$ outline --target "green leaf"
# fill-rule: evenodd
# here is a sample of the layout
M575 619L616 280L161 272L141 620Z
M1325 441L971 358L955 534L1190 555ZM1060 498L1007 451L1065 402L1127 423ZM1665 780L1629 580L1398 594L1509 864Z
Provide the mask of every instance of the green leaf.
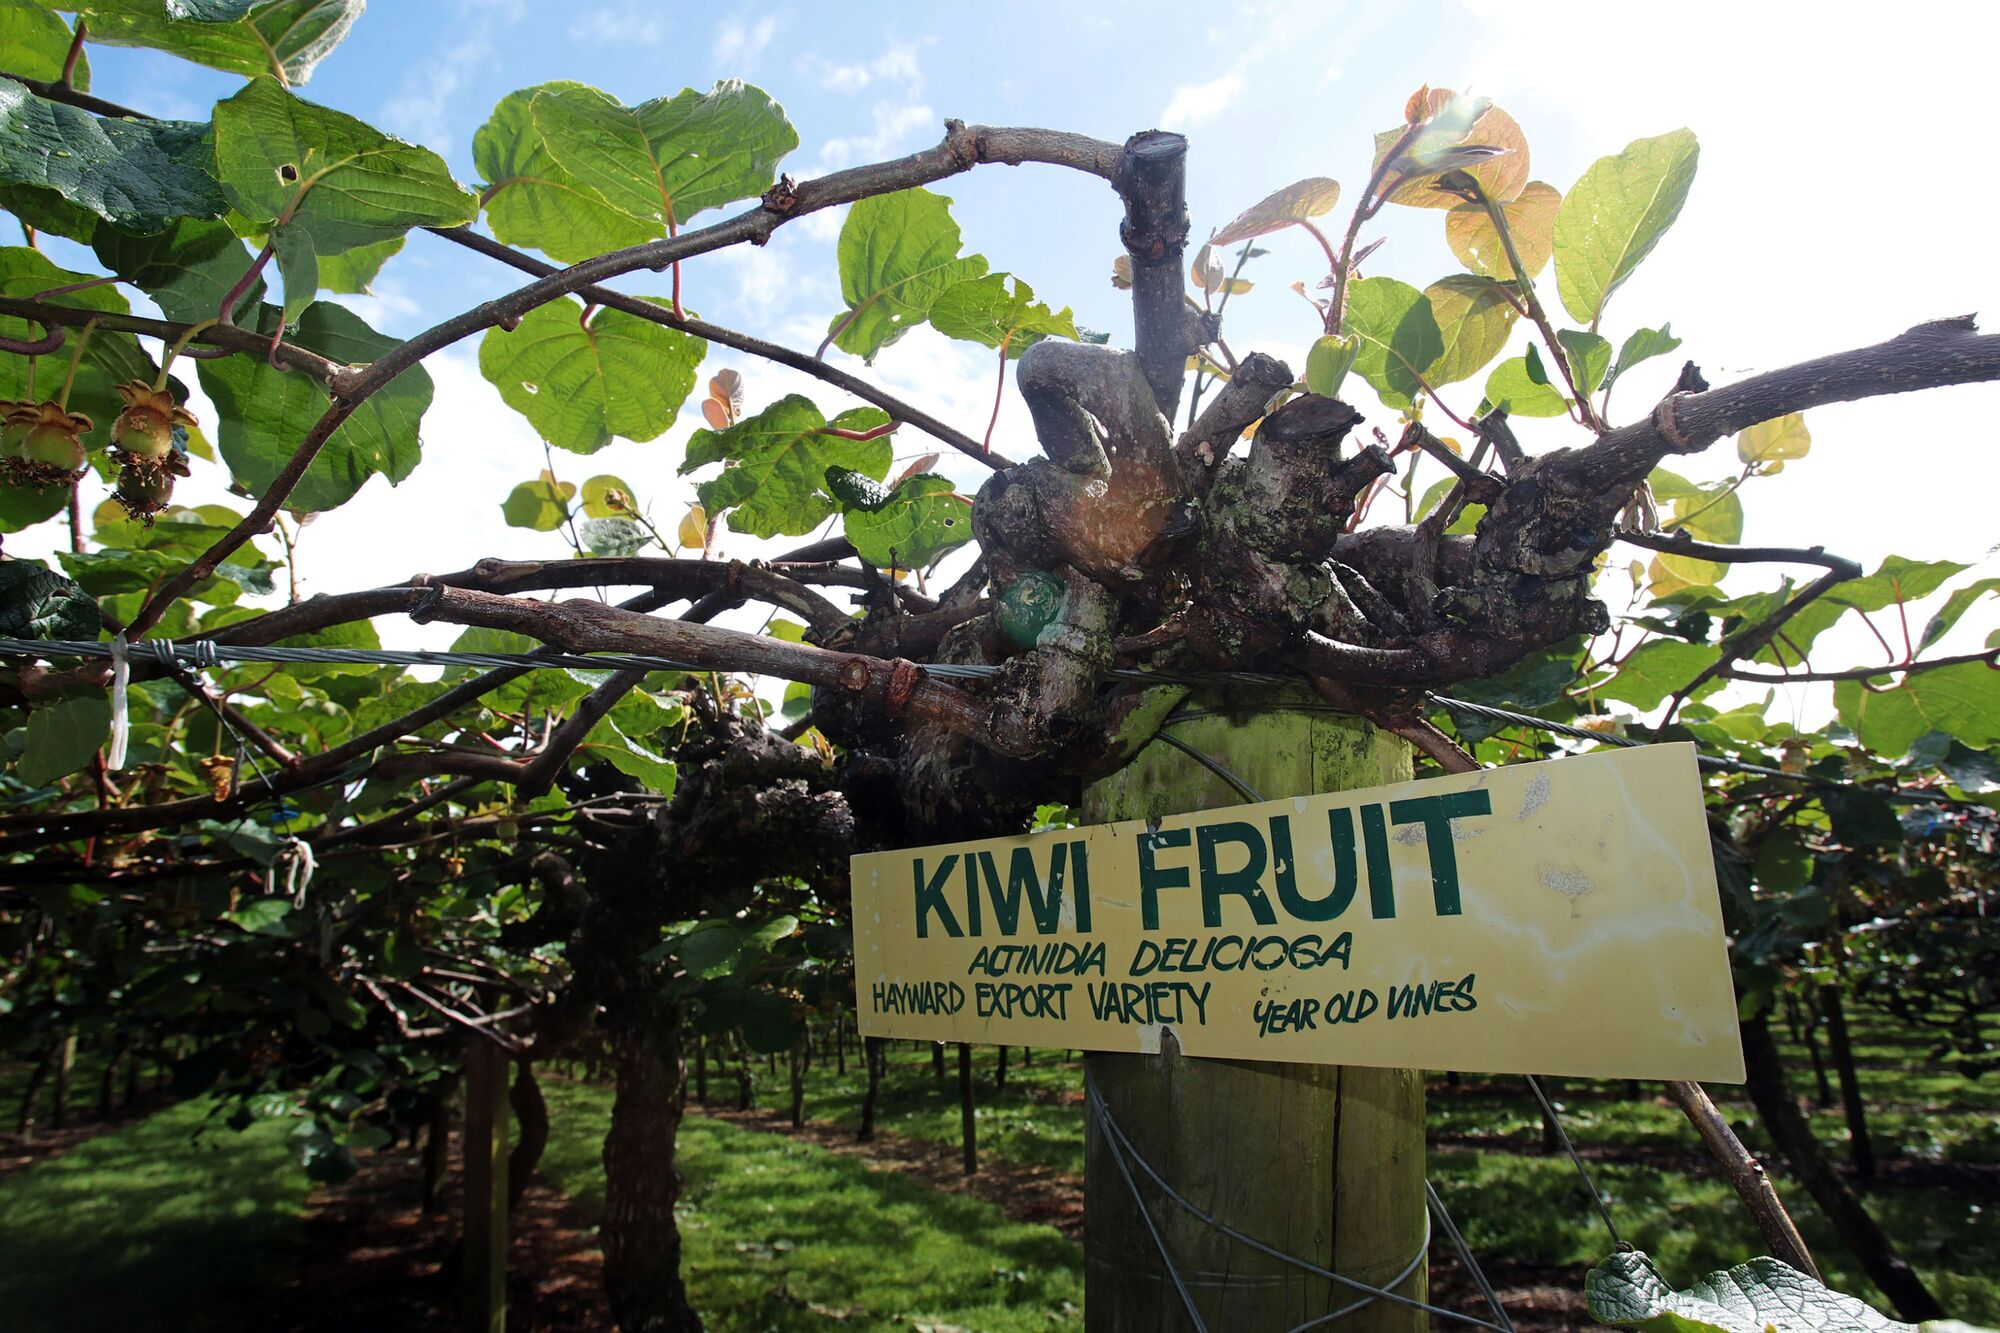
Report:
M175 20L190 20L209 23L227 23L241 19L265 0L164 0L168 18Z
M946 477L927 473L908 478L896 487L886 503L877 510L849 509L844 518L844 532L862 559L881 568L924 569L945 552L971 540L971 505Z
M479 356L481 373L499 389L502 399L526 418L549 444L578 453L592 453L619 437L640 441L652 440L669 427L694 385L696 368L707 352L704 340L616 310L599 308L586 326L581 321L583 306L567 297L529 311L512 331L495 325L483 336Z
M944 336L1004 349L1009 360L1017 358L1031 345L1053 335L1073 339L1077 333L1069 307L1057 312L1035 300L1032 288L1025 282L1000 272L957 282L938 295L930 309L930 321Z
M223 918L246 932L282 938L289 937L290 933L285 924L293 909L289 900L282 897L269 897L251 900L236 910L223 913Z
M319 264L319 286L321 290L350 294L371 294L373 283L386 261L401 251L406 240L406 236L397 236L388 239L321 258Z
M0 5L0 50L5 52L5 67L12 73L25 78L55 82L61 80L64 66L75 35L71 27L55 13L31 3L18 3L10 1ZM80 57L71 79L72 87L87 92L90 86L88 56Z
M1374 388L1385 405L1398 409L1407 408L1421 392L1422 373L1441 358L1447 348L1425 293L1392 278L1374 277L1354 282L1349 289L1346 329L1362 341L1354 369Z
M487 183L484 197L487 219L495 238L509 245L538 249L565 265L657 238L659 228L620 211L558 164L545 145L532 117L532 102L543 91L557 95L591 93L585 84L556 81L517 91L502 99L472 141L475 167Z
M1699 147L1692 131L1681 129L1658 137L1636 140L1620 153L1596 161L1563 199L1555 223L1553 241L1558 289L1566 310L1575 319L1594 329L1610 296L1644 260L1679 215L1695 175Z
M1662 532L1686 531L1695 541L1732 546L1740 541L1743 529L1743 510L1739 492L1728 481L1699 486L1665 469L1654 469L1648 481L1660 506ZM1706 586L1718 583L1728 570L1725 565L1688 556L1661 554L1652 561L1654 595L1658 596L1679 586Z
M40 232L56 235L88 244L96 228L101 222L97 215L72 203L53 190L29 186L0 184L0 208L12 213L22 223Z
M1593 1268L1585 1280L1589 1315L1610 1327L1645 1330L1649 1333L1869 1333L1912 1328L1889 1320L1859 1300L1836 1292L1776 1259L1765 1257L1699 1278L1687 1292L1673 1291L1644 1251L1616 1253Z
M1747 464L1764 465L1767 471L1778 471L1774 464L1805 457L1810 450L1811 436L1801 413L1792 413L1756 424L1741 431L1736 438L1739 460Z
M1658 330L1641 328L1627 337L1621 346L1615 362L1603 385L1608 389L1624 372L1645 361L1671 352L1680 346L1682 340L1672 335L1668 324L1663 324Z
M160 49L210 67L246 76L267 75L296 86L306 84L319 62L337 46L362 12L367 0L285 0L253 6L232 22L221 21L220 15L241 5L205 0L109 0L76 0L61 7L77 9L89 22L89 40L98 44ZM217 19L198 17L193 11L198 8L213 12ZM178 8L188 16L176 22Z
M587 517L597 519L624 518L635 512L638 504L636 490L619 477L606 474L591 477L584 482L581 491L583 512Z
M1903 831L1889 802L1878 793L1856 785L1845 785L1822 791L1820 799L1831 823L1834 836L1848 848L1857 849L1873 846L1887 847L1901 844Z
M13 638L97 640L103 627L97 603L74 581L34 560L13 559L0 562L0 635Z
M744 943L742 933L729 923L717 921L701 922L671 943L671 951L689 975L698 979L710 979L729 974Z
M594 758L601 758L623 773L639 781L648 791L665 796L673 795L677 781L677 768L673 761L625 735L608 717L592 733L609 732L609 740L589 751Z
M778 105L762 90L737 80L724 80L704 95L691 90L628 108L595 88L545 85L531 100L531 117L549 155L568 175L600 195L612 208L653 224L655 237L708 208L759 195L772 184L776 164L799 144L797 134Z
M539 478L516 485L502 505L503 515L508 525L538 531L551 531L561 526L569 512L567 503L575 492L574 484L557 482L545 471Z
M1927 649L1944 636L1976 601L1989 594L2000 592L2000 578L1987 578L1955 590L1940 610L1933 615L1923 631L1918 650Z
M1315 341L1307 356L1304 379L1308 392L1325 397L1337 398L1359 355L1361 344L1359 339L1351 334L1323 335Z
M886 475L892 459L892 445L887 436L860 442L820 433L828 424L816 406L802 395L790 395L722 432L703 429L693 433L679 470L683 475L707 463L724 462L724 472L699 486L699 500L710 515L730 508L730 529L762 537L806 534L839 510L837 502L824 490L826 469L840 466L879 479ZM886 412L862 407L842 414L830 424L843 429L866 431L889 421Z
M317 255L329 255L394 239L417 226L449 226L471 221L477 214L477 198L454 180L442 160L432 151L396 140L353 117L301 99L270 78L257 78L215 108L214 155L221 183L242 223L264 230L275 226L298 233L289 243Z
M1502 215L1528 278L1535 278L1548 263L1552 250L1554 223L1563 196L1552 186L1538 181L1529 183L1517 198L1502 206ZM1483 205L1460 204L1451 208L1445 219L1446 240L1453 253L1474 273L1506 281L1517 279L1500 235Z
M1641 712L1650 711L1720 658L1720 649L1713 645L1670 639L1656 639L1641 646L1626 658L1610 681L1595 687L1598 694L1630 704Z
M2000 757L1989 751L1974 749L1952 741L1938 766L1951 782L1969 795L1978 796L2000 791Z
M0 534L22 531L55 516L66 508L72 488L64 483L36 487L0 482Z
M848 308L831 322L835 346L869 360L908 331L926 321L937 298L956 283L986 275L988 264L982 256L960 256L961 233L949 210L951 199L919 188L857 201L850 209L839 238L838 254L842 294Z
M16 82L0 77L0 182L47 189L95 215L136 231L160 230L180 217L219 217L227 205L222 192L204 168L208 126L197 122L99 118L74 107L37 98Z
M302 373L274 369L261 357L231 357L200 362L200 381L221 415L217 444L234 477L254 495L262 495L330 402L322 386ZM386 476L392 485L407 477L420 460L419 423L433 396L431 377L419 366L408 369L365 401L332 434L285 503L288 509L305 512L326 511L346 502L376 472ZM357 316L337 304L318 302L308 307L288 340L345 364L367 363L385 354L397 342L374 332ZM277 312L265 305L255 326L267 333L274 329Z
M581 525L580 535L587 552L596 556L617 558L634 555L653 539L641 525L629 519L613 517L587 520Z
M248 270L253 258L247 247L224 222L184 218L162 232L139 236L104 223L98 224L91 243L99 262L146 293L170 320L192 323L216 317L223 297ZM238 310L259 300L264 286L259 278L244 295Z
M1755 881L1761 890L1772 895L1788 894L1803 888L1810 881L1812 858L1796 830L1789 827L1780 827L1764 838L1758 849L1754 871Z
M1479 521L1488 512L1485 505L1469 503L1461 507L1460 513L1445 529L1445 535L1461 535L1475 532ZM1420 521L1441 503L1457 483L1456 478L1448 477L1439 480L1429 487L1421 498L1414 517Z
M1561 416L1567 412L1567 402L1560 390L1544 381L1536 381L1526 356L1509 359L1498 364L1487 379L1484 395L1489 403L1515 416L1546 417Z
M62 699L32 711L28 717L25 747L15 767L15 776L30 787L41 787L83 768L106 742L110 731L111 709L107 695L85 694Z
M1281 188L1240 214L1211 237L1208 244L1217 248L1264 235L1329 212L1337 205L1341 189L1337 181L1324 177L1308 177Z
M1872 682L1842 681L1835 684L1834 699L1838 720L1853 732L1861 744L1881 755L1903 755L1917 738L1930 731L1945 732L1972 749L1984 749L2000 741L2000 674L1978 661L1909 674L1891 686L1885 676Z
M1489 278L1463 274L1450 276L1430 285L1424 292L1444 344L1444 352L1429 366L1426 376L1433 388L1470 378L1504 348L1518 314L1501 283Z
M1611 363L1611 346L1607 339L1594 333L1575 330L1561 330L1556 334L1572 373L1575 377L1577 392L1586 397L1595 392Z

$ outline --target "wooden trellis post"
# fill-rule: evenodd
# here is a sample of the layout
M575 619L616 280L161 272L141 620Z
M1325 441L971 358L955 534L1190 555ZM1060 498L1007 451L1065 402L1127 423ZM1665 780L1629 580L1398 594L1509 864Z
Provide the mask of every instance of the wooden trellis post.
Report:
M466 1333L504 1333L506 1318L506 1276L508 1241L508 1203L507 1164L509 1129L508 1075L511 1062L507 1052L491 1041L476 1038L468 1044L465 1065L463 1322Z
M1132 1146L1189 1202L1238 1230L1323 1268L1377 1285L1389 1284L1417 1257L1425 1234L1424 1094L1421 1071L1142 1055L1089 1054L1085 1067ZM1276 708L1171 724L1174 737L1210 757L1267 800L1405 781L1412 774L1406 746L1357 719ZM1281 1263L1222 1234L1173 1204L1133 1168L1145 1209L1210 1330L1286 1329L1358 1300L1355 1291ZM1091 1116L1086 1145L1086 1313L1091 1333L1188 1328L1183 1301L1133 1196L1102 1125ZM1241 803L1250 799L1202 764L1166 744L1153 743L1138 761L1087 790L1084 815L1091 822L1142 819ZM1329 1328L1404 1333L1428 1326L1422 1311L1378 1300ZM1427 1293L1427 1267L1420 1260L1397 1294L1420 1299Z

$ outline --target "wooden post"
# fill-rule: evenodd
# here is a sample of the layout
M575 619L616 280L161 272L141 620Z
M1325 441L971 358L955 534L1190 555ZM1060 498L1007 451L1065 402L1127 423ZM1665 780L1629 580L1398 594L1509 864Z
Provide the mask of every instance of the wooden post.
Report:
M507 1149L509 1112L508 1091L509 1055L493 1042L477 1038L468 1045L465 1066L463 1325L467 1333L504 1333L506 1318L506 1265L508 1236Z
M1426 1296L1424 1090L1420 1071L1187 1058L1175 1052L1156 1056L1090 1053L1084 1067L1135 1150L1190 1203L1236 1229L1312 1264L1379 1286L1392 1282L1418 1259L1396 1294L1420 1300ZM1406 746L1359 720L1317 712L1283 711L1280 701L1266 709L1173 724L1173 735L1231 771L1266 800L1406 781L1412 774ZM1143 1203L1209 1329L1283 1329L1323 1316L1358 1299L1356 1292L1253 1251L1173 1205L1133 1166ZM1094 1333L1189 1328L1186 1311L1100 1123L1087 1115L1085 1243L1087 1327ZM1152 744L1133 764L1087 789L1084 808L1088 822L1148 818L1241 803L1249 799L1203 765L1165 744ZM1381 1300L1331 1326L1343 1332L1407 1333L1428 1328L1423 1312Z
M968 1043L957 1043L959 1088L961 1113L963 1174L970 1176L977 1173L976 1123L972 1072L971 1047Z

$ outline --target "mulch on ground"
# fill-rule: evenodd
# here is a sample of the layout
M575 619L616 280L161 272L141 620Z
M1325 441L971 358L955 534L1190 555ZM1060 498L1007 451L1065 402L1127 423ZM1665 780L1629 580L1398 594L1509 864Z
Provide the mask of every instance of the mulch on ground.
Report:
M461 1328L456 1255L460 1195L455 1162L435 1212L426 1216L421 1207L420 1154L407 1149L376 1154L352 1180L313 1191L301 1251L264 1327L286 1333L350 1333L358 1328L394 1333L457 1333ZM602 1259L594 1229L561 1191L537 1182L529 1186L512 1218L508 1286L508 1326L512 1333L607 1333L614 1328L602 1294Z

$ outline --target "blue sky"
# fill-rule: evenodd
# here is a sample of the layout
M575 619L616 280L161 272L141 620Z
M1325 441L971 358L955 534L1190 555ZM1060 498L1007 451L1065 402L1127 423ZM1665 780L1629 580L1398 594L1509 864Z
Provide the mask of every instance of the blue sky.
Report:
M1673 9L1577 0L1427 0L1423 3L864 5L703 6L611 0L378 0L301 93L436 149L471 184L471 136L505 92L551 79L580 78L631 102L741 75L785 105L803 141L785 167L800 177L933 144L944 118L1073 129L1115 140L1157 124L1191 136L1190 201L1198 234L1301 175L1333 175L1348 187L1338 226L1365 173L1371 132L1396 124L1406 95L1425 82L1491 95L1524 125L1536 176L1566 190L1594 157L1683 124L1702 138L1702 167L1682 222L1610 306L1611 337L1669 320L1713 381L1886 337L1917 321L2000 305L1991 238L2000 187L1973 147L1992 118L1985 61L2000 30L1993 4L1687 3ZM1977 560L1997 536L1991 505L2000 390L1982 386L1813 413L1814 454L1746 493L1750 541L1827 545L1872 563L1885 553ZM418 473L391 494L380 480L306 535L307 586L321 592L463 564L485 554L561 554L557 539L502 528L498 501L542 466L540 444L477 377L475 341L428 362L440 388ZM944 183L971 247L1122 343L1130 338L1126 298L1108 284L1119 209L1102 183L1051 168L988 167ZM767 249L707 257L686 269L688 304L723 322L809 349L840 306L833 252L837 215L786 226ZM420 235L355 306L385 331L405 335L516 284L504 269ZM920 333L891 348L868 373L976 435L992 404L988 355ZM1230 344L1299 358L1315 329L1288 283L1317 278L1312 242L1292 231L1250 273L1259 287L1231 305ZM92 49L97 91L162 114L200 117L238 81L147 52ZM566 479L618 472L671 523L691 497L672 471L693 416L659 440L556 461ZM1370 269L1422 285L1455 270L1435 212L1391 208L1376 232L1389 238ZM1638 378L1616 417L1639 412L1679 366L1677 358ZM752 408L800 385L786 375L744 365ZM1033 447L1011 388L996 443L1020 457ZM1683 469L1701 477L1734 471L1727 444ZM1530 448L1582 443L1564 428L1531 432ZM1394 414L1364 402L1374 422L1394 432ZM663 278L643 274L629 289L659 292ZM1477 386L1460 386L1459 411L1477 402ZM815 386L828 412L848 404ZM198 476L189 499L220 488ZM971 484L977 465L947 467Z

